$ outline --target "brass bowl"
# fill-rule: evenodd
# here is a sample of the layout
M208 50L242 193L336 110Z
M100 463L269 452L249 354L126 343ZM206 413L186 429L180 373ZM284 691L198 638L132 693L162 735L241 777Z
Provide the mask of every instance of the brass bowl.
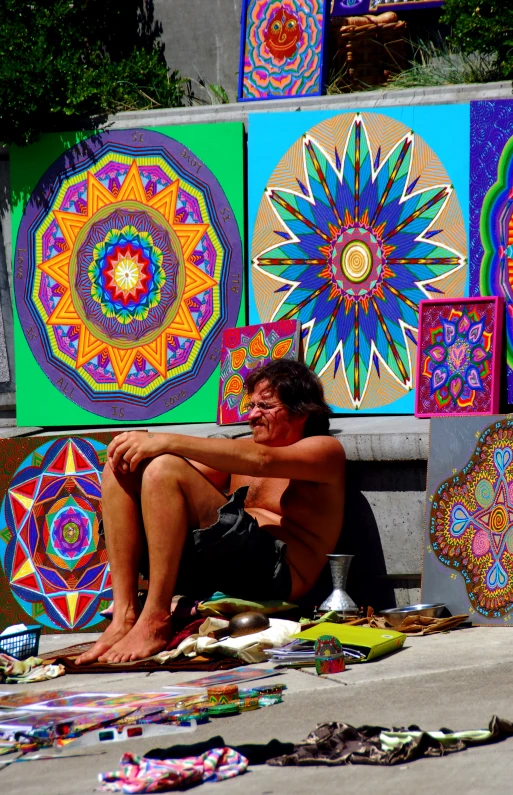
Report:
M379 615L383 616L392 626L399 626L405 618L414 615L429 617L440 617L445 605L441 603L432 604L422 603L400 607L392 608L380 611Z

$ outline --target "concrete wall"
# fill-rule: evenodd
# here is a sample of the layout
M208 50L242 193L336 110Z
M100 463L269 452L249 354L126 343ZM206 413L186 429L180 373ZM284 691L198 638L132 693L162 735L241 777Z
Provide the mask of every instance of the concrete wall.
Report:
M178 69L183 77L189 77L197 81L198 73L207 84L218 84L224 87L232 101L236 100L239 63L241 0L155 0L155 18L163 27L162 41L165 45L165 54L170 69ZM196 83L192 86L200 96L206 96Z

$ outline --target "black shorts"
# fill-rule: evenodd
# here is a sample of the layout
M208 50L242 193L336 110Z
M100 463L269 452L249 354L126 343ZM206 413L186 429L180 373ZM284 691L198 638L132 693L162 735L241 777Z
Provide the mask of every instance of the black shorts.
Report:
M233 597L254 601L289 600L292 586L290 568L285 559L286 544L260 528L256 519L245 511L244 502L249 487L243 487L236 490L229 498L226 504L218 509L218 520L208 528L194 530L188 533L181 560L175 593L201 599L207 598L217 591ZM147 557L140 570L143 575L148 576Z

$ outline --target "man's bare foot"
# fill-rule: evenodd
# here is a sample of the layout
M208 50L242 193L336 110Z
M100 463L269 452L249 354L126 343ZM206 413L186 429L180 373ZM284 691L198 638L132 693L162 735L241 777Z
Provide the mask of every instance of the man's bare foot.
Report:
M129 612L125 617L117 619L114 617L112 622L90 650L82 654L76 659L75 664L80 665L91 663L96 661L131 631L138 619L138 613L134 612Z
M116 663L140 660L150 657L165 649L172 636L171 616L167 613L153 614L145 614L144 610L138 621L128 633L99 658L100 662Z

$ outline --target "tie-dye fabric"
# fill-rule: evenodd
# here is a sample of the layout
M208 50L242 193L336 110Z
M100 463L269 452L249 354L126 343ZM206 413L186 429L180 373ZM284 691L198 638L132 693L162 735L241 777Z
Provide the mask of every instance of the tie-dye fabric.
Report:
M249 760L229 747L212 749L197 757L161 760L139 757L131 753L125 753L121 758L119 771L98 774L102 785L101 790L111 792L119 792L128 794L161 792L181 788L189 787L206 782L216 782L231 778L246 772Z

